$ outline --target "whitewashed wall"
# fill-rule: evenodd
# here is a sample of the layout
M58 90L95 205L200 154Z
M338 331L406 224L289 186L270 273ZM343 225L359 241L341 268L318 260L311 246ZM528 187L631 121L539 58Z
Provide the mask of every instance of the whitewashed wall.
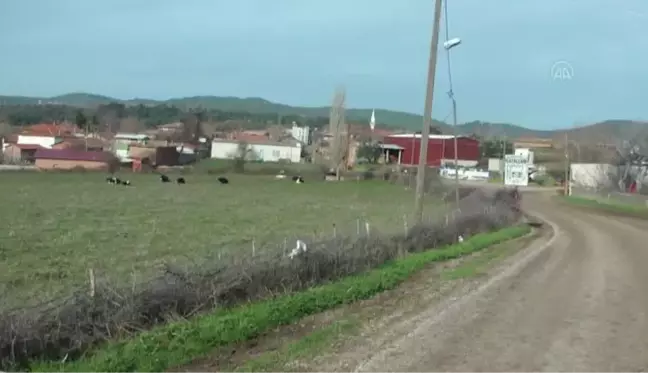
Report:
M52 146L58 142L58 138L54 136L44 136L22 135L18 135L17 143L21 145L39 145L45 148L52 148Z
M266 162L276 162L280 160L288 160L293 163L299 163L301 160L301 146L258 144L249 144L248 146L254 154L254 158ZM230 159L236 156L238 149L238 143L232 142L215 141L212 143L211 154L211 158L220 159Z
M265 162L276 162L280 160L288 160L293 163L299 163L301 160L301 147L295 146L266 145L266 144L254 144L250 146L258 158L259 159Z
M489 158L488 161L488 170L492 172L499 172L503 173L504 171L504 160L499 158Z
M211 149L211 158L220 159L231 159L236 153L238 148L238 144L234 142L229 142L213 141Z

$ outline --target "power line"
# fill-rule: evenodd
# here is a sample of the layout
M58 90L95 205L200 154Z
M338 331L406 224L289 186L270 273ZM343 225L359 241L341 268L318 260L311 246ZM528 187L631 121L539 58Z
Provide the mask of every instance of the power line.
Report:
M456 100L454 96L451 62L450 51L451 47L446 48L447 67L449 86L448 95L452 103L453 127L454 156L455 178L455 202L458 207L459 204L460 196L459 189L458 160L457 117ZM444 4L444 15L445 37L446 42L450 40L449 28L448 5L448 0Z

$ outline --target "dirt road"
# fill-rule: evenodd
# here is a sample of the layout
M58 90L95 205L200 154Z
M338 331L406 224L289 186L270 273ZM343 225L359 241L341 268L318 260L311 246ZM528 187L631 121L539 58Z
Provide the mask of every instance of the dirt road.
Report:
M446 303L423 311L415 317L391 326L374 336L367 336L367 344L345 354L352 357L357 371L648 371L648 222L616 217L608 217L559 205L540 192L525 196L524 206L552 222L557 230L553 238L547 242L538 242L520 255L516 262L478 288Z

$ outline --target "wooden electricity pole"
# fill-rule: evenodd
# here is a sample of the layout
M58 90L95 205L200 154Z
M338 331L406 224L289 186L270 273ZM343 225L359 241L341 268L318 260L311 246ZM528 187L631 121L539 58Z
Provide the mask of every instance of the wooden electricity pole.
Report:
M427 82L422 131L421 134L421 141L419 161L417 169L415 204L415 218L417 223L421 223L423 219L423 209L427 163L428 145L429 141L430 127L432 123L432 114L437 58L440 22L442 7L442 0L436 0L434 14L433 27L428 68Z

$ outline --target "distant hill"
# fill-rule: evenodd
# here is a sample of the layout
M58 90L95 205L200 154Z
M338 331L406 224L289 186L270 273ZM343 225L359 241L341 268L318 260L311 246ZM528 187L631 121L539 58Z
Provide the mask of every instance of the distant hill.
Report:
M255 114L268 113L275 113L279 115L299 115L307 117L325 117L329 115L330 107L296 107L273 102L257 97L244 98L221 96L200 96L177 98L162 101L140 98L125 100L94 94L82 93L70 93L53 97L0 96L0 105L23 105L54 104L90 108L114 102L122 103L126 105L153 105L166 104L185 109L201 107L205 109L235 112L247 112ZM503 124L475 121L459 125L457 129L459 134L476 134L487 137L494 136L505 136L510 138L527 137L554 138L566 130L557 131L535 130L512 124ZM647 128L646 123L635 122L623 120L611 120L592 125L569 130L573 135L583 139L606 138L617 136L623 132L627 132L629 126ZM422 119L421 115L398 111L380 109L376 109L377 122L388 127L415 130L421 129ZM372 109L361 109L351 108L346 110L346 116L350 121L359 122L368 122L371 115ZM432 122L445 133L452 132L452 127L447 124L436 120Z
M247 112L255 114L268 113L275 113L279 115L301 115L307 117L328 117L331 107L297 107L271 102L265 99L252 97L248 98L208 96L200 96L177 98L161 101L140 98L124 100L99 95L82 93L71 93L58 96L46 97L0 96L0 104L9 105L21 105L54 104L90 108L114 102L122 103L128 105L153 105L166 104L185 109L198 108L235 112ZM379 118L379 122L388 126L410 129L417 129L421 127L422 121L422 116L410 113L388 110L376 109L376 117ZM372 109L346 109L347 118L354 121L364 121L368 122L371 115ZM437 126L446 127L446 123L436 122Z
M644 140L648 138L648 122L644 121L637 121L616 119L618 120L608 120L590 125L581 127L574 128L554 133L553 137L560 141L564 141L564 134L567 133L570 140L581 142L592 142L608 144L614 144L625 139L636 139L640 138Z

